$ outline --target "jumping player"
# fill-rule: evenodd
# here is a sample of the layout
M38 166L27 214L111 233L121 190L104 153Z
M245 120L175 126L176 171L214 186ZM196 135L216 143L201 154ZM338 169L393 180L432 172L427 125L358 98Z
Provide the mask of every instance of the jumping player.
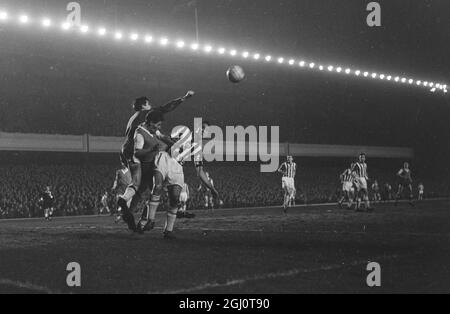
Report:
M127 204L133 199L139 189L142 175L141 166L138 158L134 158L135 140L135 133L137 128L145 121L145 117L151 112L157 110L163 114L168 113L176 109L181 104L188 99L194 96L194 91L190 91L183 97L172 101L163 106L154 108L148 97L142 97L135 100L133 107L136 112L130 119L127 125L125 142L122 148L122 158L126 160L127 166L131 173L132 181L125 191L123 195L118 198L118 206L122 212L123 220L129 224L129 228L133 229L135 225L132 213L137 206L140 200L139 196L135 198L129 209Z
M146 215L142 217L138 224L137 229L139 233L153 229L155 221L156 212L160 203L164 187L167 186L169 199L169 208L167 214L164 230L164 237L167 239L173 239L173 229L176 221L182 188L184 184L184 175L182 166L168 153L169 147L175 143L163 136L160 132L164 118L163 113L159 111L153 111L148 114L144 125L140 126L136 131L135 156L141 160L142 168L142 183L139 192L146 186L150 186L149 179L153 179L153 187L151 199Z
M354 189L353 185L355 180L355 174L352 169L353 169L355 164L353 163L352 163L349 168L344 171L340 176L341 181L342 185L343 196L342 197L338 203L341 209L344 201L347 200L348 204L347 208L350 210L353 204L354 193Z
M412 180L412 176L411 171L409 167L409 163L405 162L402 169L399 170L397 174L400 180L399 179L398 191L396 196L395 205L397 205L399 200L402 196L405 189L408 191L409 195L409 203L412 207L413 205L413 197Z
M55 199L53 195L49 186L48 185L42 194L41 193L41 198L39 199L39 203L40 203L44 211L44 216L46 221L51 221L53 216L54 210L54 203Z
M282 181L282 187L284 192L284 196L283 209L286 215L289 205L290 201L295 193L295 179L297 167L296 163L293 160L293 156L287 156L287 161L285 162L279 167L278 172L283 174Z
M371 211L374 209L370 207L370 205L367 180L369 180L367 169L366 159L366 155L362 152L359 156L358 162L355 163L352 171L355 172L355 181L357 202L356 203L356 211L361 211L360 207L362 199L365 203L367 211Z

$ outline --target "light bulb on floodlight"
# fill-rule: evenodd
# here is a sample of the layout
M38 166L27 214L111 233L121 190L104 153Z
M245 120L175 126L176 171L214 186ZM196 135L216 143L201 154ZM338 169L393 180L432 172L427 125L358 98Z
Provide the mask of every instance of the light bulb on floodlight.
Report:
M83 25L82 27L81 25L80 31L83 33L87 33L89 31L89 27L87 25Z
M368 72L364 72L363 75L364 77L368 77L369 73Z
M64 23L63 23L61 27L62 27L63 30L69 30L72 26L70 23L66 22Z
M242 53L242 55L244 58L248 58L249 56L249 52L246 51Z
M324 66L320 65L319 68L320 71L323 71L324 70Z
M419 86L420 86L422 82L420 80L415 83Z
M139 35L135 33L133 33L130 35L130 39L133 41L137 41L139 37Z
M332 66L328 66L328 71L331 71L329 72L333 71L334 67Z
M387 76L387 80L390 81L392 80L392 76L388 75L390 76Z
M278 63L282 64L283 62L284 64L284 58L280 57L282 58L278 58Z
M177 41L176 45L178 49L184 48L185 44L185 42L180 40L181 41Z
M372 73L371 77L375 79L377 77L377 73Z
M162 37L159 42L161 46L165 46L168 45L169 41L167 38L163 37Z
M356 76L360 76L361 72L360 70L356 70L355 73Z
M336 68L336 72L339 73L343 72L342 71L342 69L343 68L340 67Z
M4 21L8 19L8 13L4 11L1 11L0 14L0 20L3 20Z
M401 81L403 83L407 82L406 81L406 78L402 78Z
M256 53L258 54L254 54L253 58L256 60L259 60L260 58L260 54Z
M223 55L224 53L225 55L226 49L221 47L221 48L218 49L219 54Z
M309 66L312 70L315 66L315 63L310 63Z
M351 72L351 71L348 67L345 71L346 74L350 74Z
M42 26L46 27L50 27L52 24L51 20L47 18L46 18L42 20Z
M212 50L213 49L212 46L208 45L207 44L204 48L204 50L206 53L210 53Z
M295 64L295 60L291 59L290 61L289 59L289 65L291 65L291 66Z
M104 36L106 33L106 29L104 28L99 28L97 33L98 33L99 36Z
M414 81L411 79L409 79L408 82L409 84L413 84Z
M29 22L29 17L26 15L21 15L19 18L20 23L25 24Z
M384 74L381 74L380 77L381 80L384 80L385 76Z
M116 40L121 40L123 38L123 34L120 32L116 32L114 36Z
M268 63L269 62L272 60L272 57L270 56L266 56L265 59Z
M304 67L306 63L304 62L306 61L300 61L299 63L300 67Z
M150 35L146 35L144 40L145 40L146 43L152 43L153 41L153 37Z
M400 78L399 77L395 77L394 81L395 79L395 82L399 82Z
M235 50L231 50L230 53L231 56L236 56L237 55L237 51Z

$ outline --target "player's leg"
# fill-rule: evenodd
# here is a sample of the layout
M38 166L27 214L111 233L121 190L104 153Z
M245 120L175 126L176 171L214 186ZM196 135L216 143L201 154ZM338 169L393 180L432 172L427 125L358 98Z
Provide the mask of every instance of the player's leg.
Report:
M120 196L118 200L118 206L123 210L127 210L128 209L127 204L131 201L138 191L141 183L142 177L142 173L141 164L138 162L134 161L130 161L128 167L130 171L132 179L132 183L127 187L123 195Z
M398 204L398 202L401 198L403 193L403 184L399 184L397 194L396 192L395 199L395 206L399 205Z
M153 187L150 200L148 207L144 211L142 216L138 224L138 232L149 231L153 229L155 222L157 210L161 202L163 191L164 177L162 173L158 170L154 170L153 175Z
M408 185L409 199L409 204L412 206L414 206L414 202L413 201L414 197L413 192L412 184L410 184Z
M367 187L364 191L364 199L366 210L370 211L371 210L373 209L370 204L369 193L367 189Z
M164 230L164 237L167 239L172 239L174 238L173 233L174 226L177 218L177 214L179 205L179 197L182 189L181 186L177 185L172 185L168 187L169 199L169 208L167 212L166 220Z

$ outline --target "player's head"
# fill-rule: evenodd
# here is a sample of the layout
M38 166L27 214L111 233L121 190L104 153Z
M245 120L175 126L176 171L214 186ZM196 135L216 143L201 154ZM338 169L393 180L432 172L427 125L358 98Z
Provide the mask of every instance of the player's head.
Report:
M133 108L136 112L144 110L150 110L152 107L150 101L151 100L147 97L139 97L141 98L137 98L133 103Z
M361 153L359 156L359 161L361 162L365 162L366 158L366 154L365 153Z
M409 163L407 162L405 162L403 166L404 168L405 169L409 169Z
M290 155L287 156L287 161L290 163L294 162L293 161L293 157Z
M145 122L147 126L151 132L155 132L161 129L163 121L164 121L164 116L162 112L158 110L154 110L154 111L149 112L146 117L146 122Z

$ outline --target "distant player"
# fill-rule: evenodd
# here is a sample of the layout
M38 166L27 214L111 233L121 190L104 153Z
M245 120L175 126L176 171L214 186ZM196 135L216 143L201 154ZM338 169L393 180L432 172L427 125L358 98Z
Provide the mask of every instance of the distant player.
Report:
M168 113L174 110L182 103L194 95L194 91L190 91L183 97L172 101L167 104L160 107L155 107L150 103L150 99L146 97L142 97L135 100L133 104L133 108L136 112L130 119L127 125L126 132L126 139L122 149L122 154L123 158L126 162L131 174L132 180L131 184L128 186L123 195L118 198L118 206L122 212L122 216L124 220L128 225L131 230L135 227L134 218L132 213L137 206L140 200L140 196L135 197L137 192L139 189L142 175L141 166L139 159L134 157L135 141L135 133L137 128L144 123L147 115L151 112L157 111L163 114ZM130 204L130 209L127 204L132 200L134 201Z
M201 183L197 190L199 192L200 192L204 189L205 189L204 196L204 205L205 209L209 209L210 211L214 211L214 196L212 195L218 195L213 192L214 189L215 191L214 183L213 179L210 176L208 172L205 172L205 175L206 179L209 184L210 188L208 186L204 188L204 185Z
M364 201L365 203L366 211L370 211L374 210L370 207L370 203L368 189L368 183L367 183L369 179L368 174L368 168L366 162L366 156L363 152L359 156L358 161L354 165L352 170L355 174L356 197L357 197L356 207L356 211L361 211L361 202Z
M123 159L122 154L121 157L121 169L117 170L116 172L115 179L113 185L111 189L112 191L116 196L116 202L120 196L123 195L126 189L132 182L131 175L130 171L126 165L127 161ZM118 223L121 219L121 214L120 209L119 207L116 214L115 223ZM127 204L128 207L130 207L131 199Z
M398 191L396 197L395 206L401 198L405 190L407 191L409 199L409 203L412 207L414 205L413 202L414 195L413 197L412 180L412 175L411 171L409 167L409 163L405 162L403 166L403 168L398 171L397 176L399 178Z
M340 176L340 178L342 185L343 196L342 197L338 203L342 209L343 203L346 199L347 201L347 207L349 210L353 206L354 190L353 183L354 185L355 178L355 174L352 169L354 168L354 163L352 163L349 168L344 171Z
M376 202L381 202L381 196L380 187L377 180L375 180L371 187L373 195L373 201Z
M420 183L418 186L418 200L420 201L424 199L424 187L423 183Z
M392 187L389 183L385 183L384 188L384 201L391 201L393 197L392 196Z
M214 205L214 198L220 203L220 199L218 191L215 187L212 179L209 175L204 169L204 163L205 163L203 154L200 150L200 152L194 154L194 163L196 170L197 175L202 183L206 188L206 190L209 194L209 199L212 204L211 209ZM195 130L196 133L199 132L201 133L201 139L208 139L211 137L208 129L210 126L210 122L204 121L202 125L202 130ZM194 147L191 148L194 149Z
M278 172L283 174L282 181L282 188L284 192L284 197L283 208L285 215L289 207L290 201L295 195L295 178L297 169L297 165L293 160L293 156L287 156L287 161L282 164L278 170Z
M102 197L101 200L100 215L101 215L106 212L106 213L110 214L111 212L108 202L109 202L109 195L107 191L106 191Z
M188 203L190 196L190 192L189 187L187 183L184 183L182 190L180 194L180 200L179 207L177 215L177 218L184 218L188 219L195 218L195 214L191 213L190 214L187 210Z
M42 191L41 197L39 200L39 202L44 210L44 214L45 220L50 221L51 221L54 213L54 205L55 199L53 195L49 186L47 186L43 193Z

